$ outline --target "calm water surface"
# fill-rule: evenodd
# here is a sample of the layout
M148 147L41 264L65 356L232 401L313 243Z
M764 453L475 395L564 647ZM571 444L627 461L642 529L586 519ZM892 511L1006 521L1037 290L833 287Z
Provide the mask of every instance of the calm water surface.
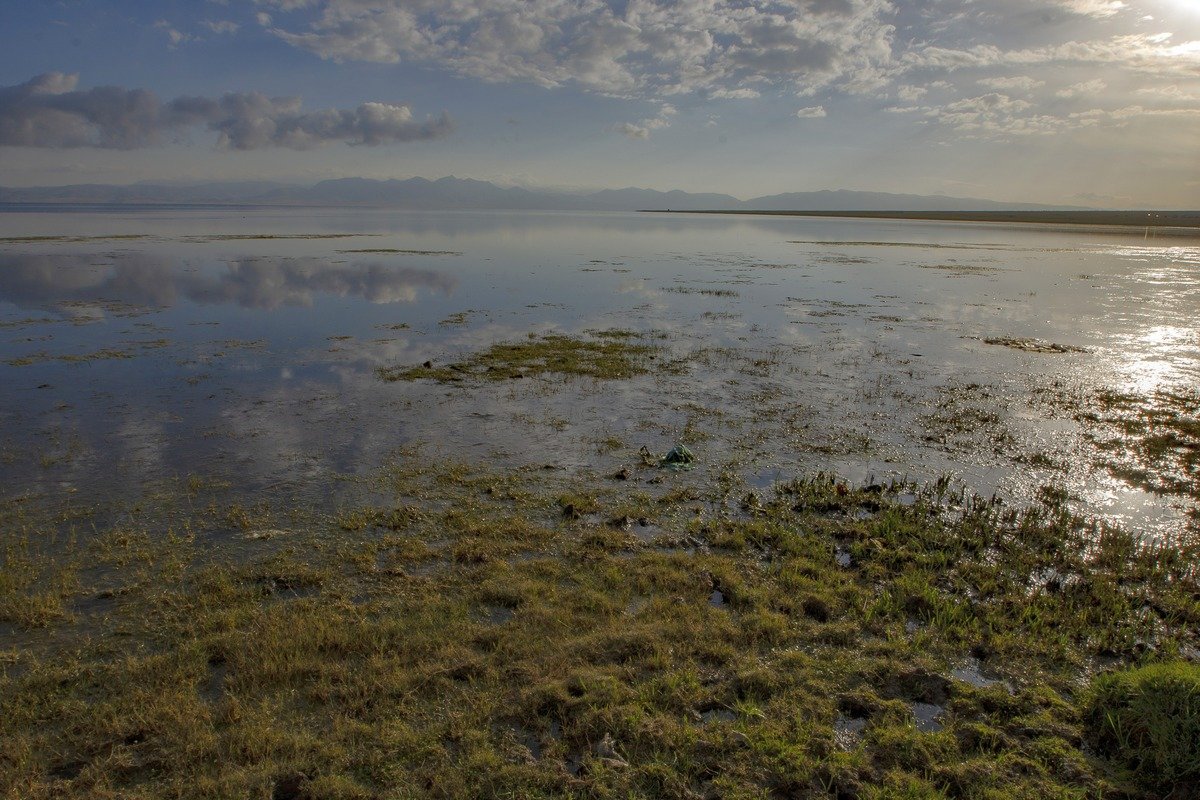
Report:
M1077 505L1106 518L1164 535L1187 529L1186 500L1146 492L1100 468L1102 443L1066 402L1107 388L1146 397L1200 387L1200 241L1069 230L896 221L644 215L288 210L173 210L75 213L0 213L0 474L5 498L74 492L81 497L133 497L157 480L190 475L224 477L245 493L283 492L336 501L340 475L369 472L414 442L436 455L515 465L542 463L598 475L634 460L642 444L659 453L684 438L702 458L701 475L732 471L754 486L822 469L860 480L907 476L923 480L950 473L974 490L1024 502L1049 482L1069 489ZM651 334L684 371L605 383L576 379L452 384L381 381L376 368L448 360L496 342L549 331L577 334L616 327ZM1032 338L1080 349L1084 352L1035 353L985 342L997 337Z

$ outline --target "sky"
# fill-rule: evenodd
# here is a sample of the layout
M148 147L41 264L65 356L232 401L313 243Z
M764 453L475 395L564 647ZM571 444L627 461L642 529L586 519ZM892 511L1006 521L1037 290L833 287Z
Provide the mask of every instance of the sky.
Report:
M0 0L0 186L153 181L258 180L310 183L329 178L469 177L509 185L561 189L638 187L725 192L743 198L782 192L840 188L1119 208L1200 208L1200 0L367 0Z

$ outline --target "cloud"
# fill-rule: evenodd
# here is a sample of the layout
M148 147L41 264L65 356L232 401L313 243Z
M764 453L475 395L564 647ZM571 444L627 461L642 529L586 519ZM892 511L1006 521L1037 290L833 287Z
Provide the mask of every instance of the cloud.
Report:
M1058 133L1068 129L1094 125L1096 120L1079 117L1065 117L1037 113L1032 103L1026 100L1013 98L1004 94L994 92L962 99L941 106L916 109L895 109L918 111L927 118L954 129L965 139L995 139L1046 135Z
M1059 5L1071 12L1080 15L1098 18L1109 18L1128 8L1128 4L1119 0L1059 0Z
M221 34L234 34L240 29L240 24L226 20L211 21L213 20L204 20L201 24L206 28L214 33Z
M977 83L988 88L1000 91L1021 91L1028 92L1045 85L1045 82L1028 76L1010 76L1008 77L1000 77L980 79Z
M755 89L747 88L739 88L733 89L719 88L710 92L708 96L715 99L752 99L760 97L761 93Z
M800 108L794 115L798 118L804 119L817 118L824 118L827 116L827 112L823 106Z
M154 28L164 30L169 39L172 50L179 44L193 39L193 37L180 31L172 26L167 20L160 19L154 23Z
M947 71L970 68L1054 65L1111 66L1134 72L1161 76L1176 75L1193 78L1200 74L1200 40L1171 45L1171 33L1121 35L1093 41L1073 41L1033 48L1006 49L990 44L977 45L961 49L931 45L910 50L902 56L903 71L926 70L932 69Z
M454 74L494 82L524 82L546 87L570 85L605 94L652 99L695 93L732 98L747 96L738 92L774 87L803 91L862 79L865 71L891 62L894 6L887 0L779 0L752 4L737 0L528 0L504 2L493 0L322 0L298 3L293 0L259 0L261 5L284 12L303 6L318 10L302 20L276 19L269 31L287 43L332 61L407 62L436 66Z
M55 72L40 75L23 84L0 88L0 145L51 148L91 147L128 150L160 144L167 136L201 124L219 134L219 146L239 150L275 147L305 149L332 142L369 146L445 137L454 127L447 114L417 122L408 106L366 102L353 109L302 111L300 98L271 98L256 92L227 94L218 98L180 97L163 104L151 91L108 86L77 91L78 76Z
M1078 96L1091 95L1098 95L1109 87L1106 82L1100 79L1094 79L1089 81L1077 83L1056 92L1056 96L1062 98L1073 98Z
M1177 85L1172 85L1157 87L1146 87L1140 88L1135 92L1141 95L1161 98L1169 101L1180 102L1193 102L1200 100L1200 96L1184 90Z
M670 127L672 118L677 112L674 106L668 104L664 104L656 117L644 119L636 123L623 123L616 126L616 131L630 138L644 140L649 138L652 131Z

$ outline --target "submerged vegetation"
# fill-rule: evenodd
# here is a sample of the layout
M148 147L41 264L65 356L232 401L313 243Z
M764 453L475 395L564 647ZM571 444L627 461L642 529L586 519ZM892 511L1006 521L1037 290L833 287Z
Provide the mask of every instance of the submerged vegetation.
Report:
M441 382L452 382L470 378L504 380L552 374L589 377L599 379L624 379L650 372L649 362L656 358L658 348L653 345L634 343L638 335L624 331L598 331L588 338L558 334L531 335L524 341L497 343L464 359L441 366L429 361L417 367L380 368L378 375L385 381L435 380Z
M760 495L723 476L708 486L648 464L611 479L546 472L541 466L500 471L410 453L360 486L362 498L335 514L228 505L222 485L196 479L101 523L79 509L48 513L15 501L5 505L0 623L20 645L0 651L0 785L5 796L26 798L201 797L381 798L386 797L1149 797L1190 780L1177 739L1113 737L1095 724L1097 709L1115 709L1122 732L1137 731L1139 681L1192 680L1200 620L1196 551L1157 547L1070 514L1052 489L1036 507L1018 511L937 485L852 485L824 476L785 482ZM1084 689L1101 665L1175 665L1098 681L1094 692ZM93 524L98 533L84 540L73 532ZM1099 736L1101 758L1084 745Z
M338 250L337 253L350 254L388 254L409 255L432 256L461 256L462 252L455 251L408 249L386 248L366 248L364 249L348 249Z
M997 345L1027 352L1055 354L1078 353L1085 353L1087 349L1076 346L1044 341L1039 339L1011 337L992 337L983 339L985 343L991 345Z
M1200 501L1200 392L1177 392L1159 391L1149 397L1112 391L1098 392L1091 408L1081 409L1078 418L1085 423L1110 433L1111 437L1098 433L1100 450L1104 453L1106 466L1113 472L1148 490L1168 494L1189 495Z
M1149 492L1182 499L1189 504L1192 518L1200 522L1200 392L1161 390L1146 394L1104 389L1081 395L1055 386L1037 391L1038 400L1060 413L1065 413L1082 426L1086 438L1096 449L1096 465L1127 484Z

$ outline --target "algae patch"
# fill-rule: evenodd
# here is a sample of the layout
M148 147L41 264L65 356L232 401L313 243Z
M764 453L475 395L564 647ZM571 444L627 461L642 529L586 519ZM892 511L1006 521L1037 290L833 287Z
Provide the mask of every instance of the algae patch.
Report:
M430 360L419 366L383 368L378 370L379 377L387 381L434 380L441 382L452 382L470 378L493 380L507 380L551 374L588 377L599 379L622 379L647 374L659 348L630 341L628 337L614 335L610 332L602 332L594 338L584 338L559 334L531 335L524 341L496 343L485 350L444 366L435 366Z

